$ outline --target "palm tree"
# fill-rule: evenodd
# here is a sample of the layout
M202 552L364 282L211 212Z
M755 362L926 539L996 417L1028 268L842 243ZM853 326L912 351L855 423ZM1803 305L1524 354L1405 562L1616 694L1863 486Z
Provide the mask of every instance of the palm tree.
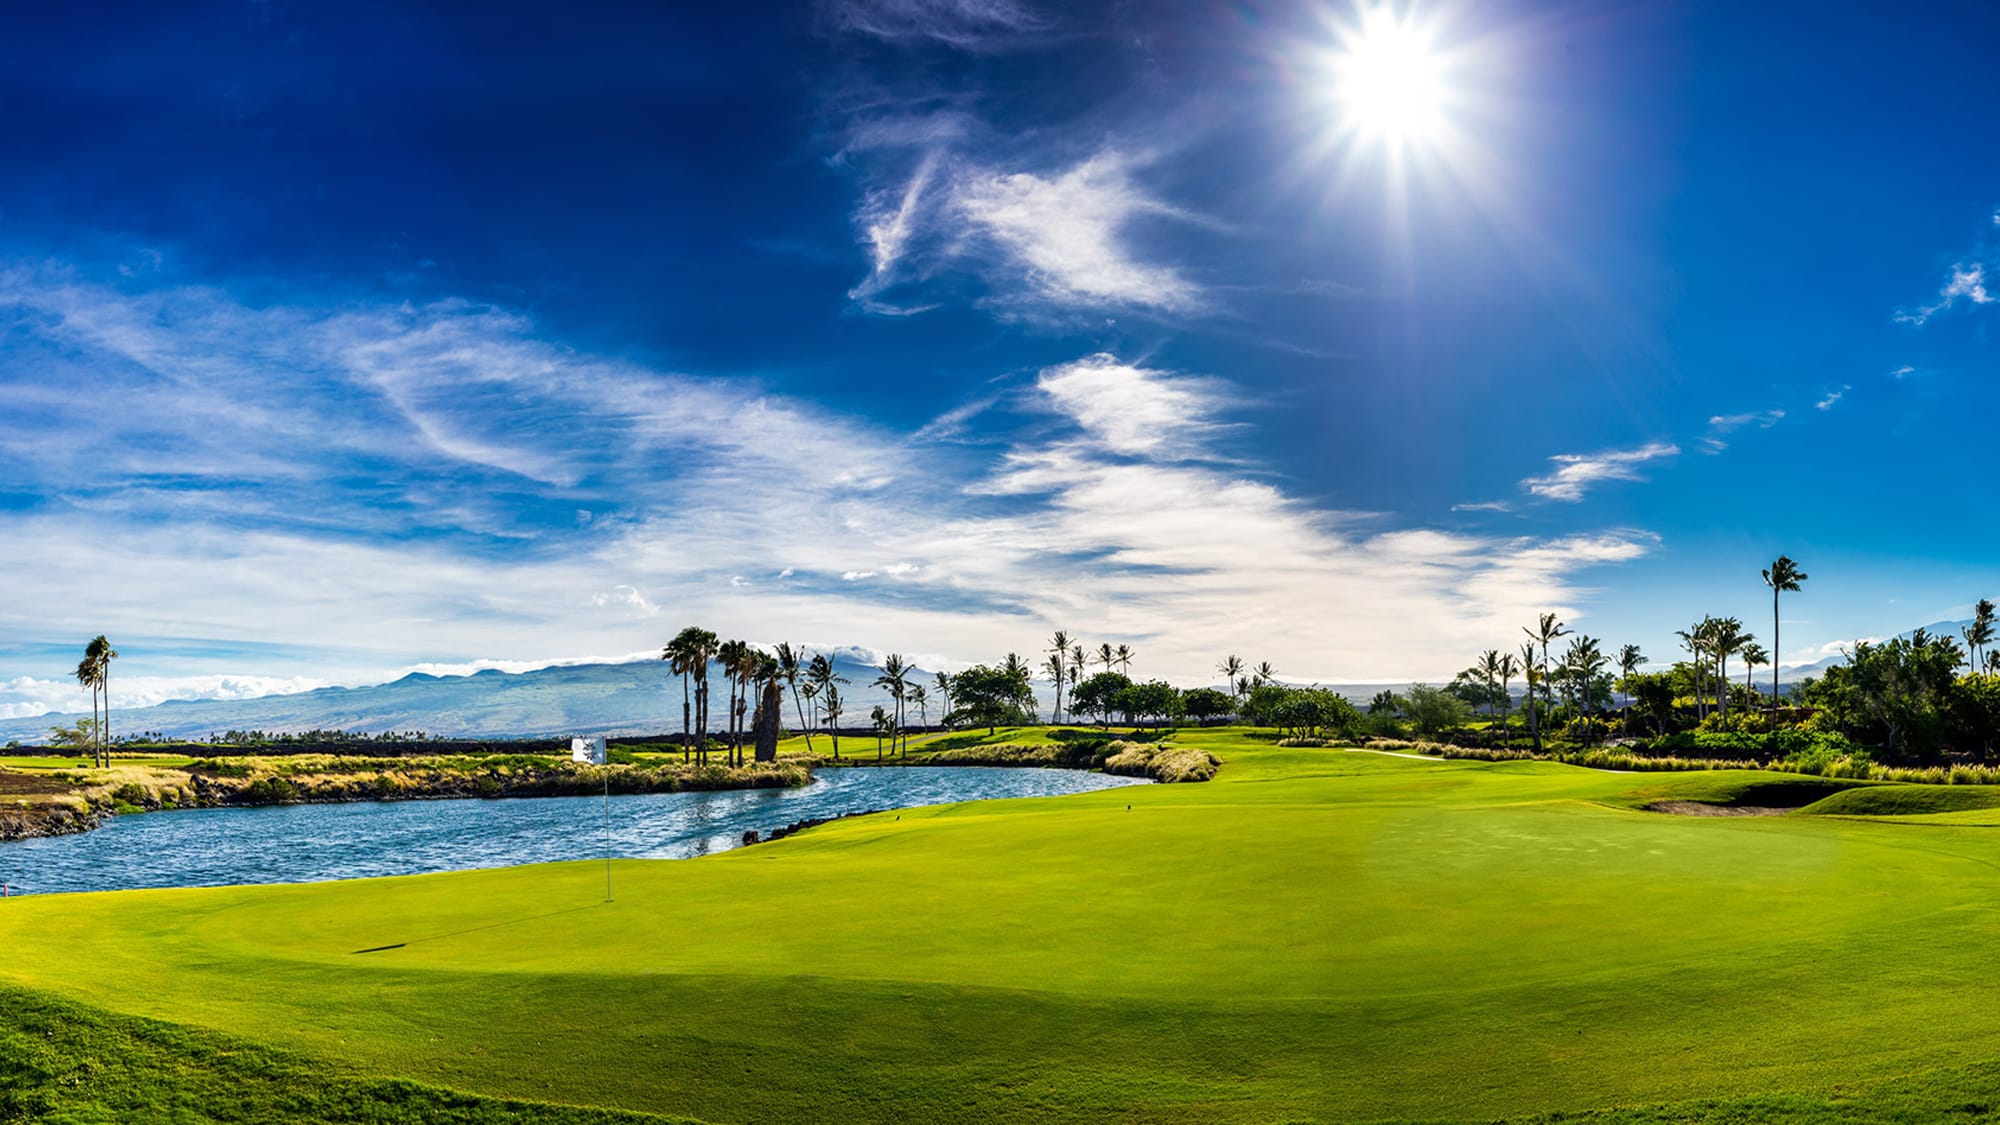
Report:
M920 716L920 726L928 728L928 693L926 688L920 683L910 685L908 690L910 702L918 709Z
M878 763L883 757L883 739L886 731L892 721L880 705L875 705L872 710L870 718L878 741Z
M842 698L834 681L827 681L822 690L822 709L826 718L835 760L840 761L838 724L843 712Z
M1771 588L1773 596L1773 643L1771 647L1773 674L1772 710L1775 715L1779 699L1778 667L1775 662L1777 654L1781 652L1779 625L1779 595L1783 592L1798 592L1803 581L1807 580L1809 576L1798 569L1797 564L1787 556L1781 554L1770 566L1762 571L1763 580Z
M1770 658L1762 646L1753 641L1742 648L1740 655L1745 664L1745 673L1746 691L1753 690L1751 674L1753 669L1770 663Z
M934 679L934 686L942 698L942 707L941 722L949 730L949 719L952 709L952 685L950 677L944 671L936 671Z
M1503 653L1500 657L1497 672L1500 678L1500 696L1502 711L1500 722L1503 740L1505 737L1509 714L1511 710L1511 678L1520 673L1523 667L1512 653Z
M781 642L776 647L776 658L779 674L793 694L797 711L809 754L813 752L810 727L807 723L805 715L805 700L798 691L798 682L802 673L800 654L788 643Z
M1500 672L1500 653L1497 649L1485 651L1473 668L1486 689L1489 717L1497 716L1498 700L1498 684Z
M1738 654L1755 639L1752 635L1744 632L1741 621L1733 617L1712 620L1709 641L1711 655L1715 658L1718 689L1718 714L1723 720L1727 718L1727 692L1728 686L1726 665L1729 658Z
M79 685L91 691L92 714L89 730L89 739L93 766L99 764L97 741L97 733L99 726L98 712L99 669L88 651L77 667L75 675Z
M1625 695L1625 704L1628 712L1631 704L1630 682L1637 670L1646 660L1639 645L1629 643L1621 647L1616 662L1620 669L1622 680L1622 689Z
M910 668L899 654L891 653L885 657L881 670L882 674L873 681L873 686L888 689L895 707L895 729L899 734L902 727L903 709L906 698Z
M1527 711L1529 728L1534 750L1538 753L1543 749L1539 728L1539 710L1536 695L1539 684L1535 645L1531 642L1525 642L1520 649L1520 667L1524 680L1524 701Z
M693 717L692 713L691 678L698 669L705 668L706 659L701 642L702 629L692 626L682 629L663 649L662 659L670 663L670 674L680 675L683 685L683 752L685 761L692 746Z
M1974 672L1980 671L1984 666L1979 654L1995 639L1995 604L1989 599L1982 598L1976 605L1973 624L1961 630L1968 647L1969 665Z
M1129 677L1130 664L1135 654L1131 648L1124 644L1119 644L1115 651L1115 657L1121 668L1121 672Z
M851 682L846 678L837 674L833 658L829 654L821 653L814 656L809 663L806 673L807 678L817 687L823 712L826 714L835 760L839 760L837 721L839 715L840 699L836 685Z
M1062 721L1064 678L1071 640L1066 631L1058 630L1053 635L1050 642L1052 647L1046 667L1051 673L1054 681L1056 697L1052 721L1058 724Z
M1605 668L1611 662L1601 653L1600 642L1595 638L1579 634L1573 638L1564 658L1564 664L1570 685L1581 711L1586 715L1591 713L1594 693Z
M719 644L716 651L716 658L728 686L728 695L725 714L728 749L727 762L733 768L736 763L736 724L739 714L737 703L740 675L749 646L743 640L732 640Z
M109 684L110 663L120 655L112 648L104 635L99 635L90 642L86 651L86 659L92 663L95 671L94 680L103 700L101 714L98 718L96 727L98 751L94 760L106 768L110 765Z
M1057 706L1051 717L1051 723L1059 725L1061 721L1060 706L1063 684L1066 668L1061 656L1052 653L1047 659L1043 667L1056 686Z
M1232 654L1227 657L1217 666L1217 670L1224 678L1225 684L1240 700L1240 693L1236 693L1237 682L1243 675L1245 671L1245 664L1239 656Z
M1702 621L1694 624L1689 629L1676 631L1676 636L1680 638L1682 645L1690 654L1690 663L1694 673L1693 688L1697 711L1697 723L1705 719L1705 702L1703 685L1705 677L1707 646L1712 618L1705 617Z
M1270 661L1262 661L1254 668L1253 685L1258 686L1275 681L1276 670Z
M1537 668L1538 674L1530 674L1530 709L1531 731L1537 753L1542 749L1533 689L1537 680L1542 681L1544 693L1547 691L1549 645L1555 640L1570 633L1554 612L1546 612L1540 615L1535 626L1522 629L1532 642L1540 645L1540 662Z
M1112 645L1108 642L1100 645L1098 653L1098 660L1106 673L1110 672L1116 661L1116 655Z
M693 629L682 634L688 640L686 657L692 668L695 681L696 730L701 736L696 741L698 763L706 765L710 727L710 708L709 666L717 657L720 646L718 635L706 629Z

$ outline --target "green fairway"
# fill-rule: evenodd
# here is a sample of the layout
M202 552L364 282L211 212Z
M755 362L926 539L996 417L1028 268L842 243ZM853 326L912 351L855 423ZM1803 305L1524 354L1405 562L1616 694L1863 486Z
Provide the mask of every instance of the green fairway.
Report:
M0 906L1 979L103 1009L189 1025L337 1064L342 1073L507 1097L735 1121L1468 1120L1702 1098L1736 1099L1713 1120L1839 1119L1856 1097L1946 1098L1959 1080L1901 1078L2000 1058L2000 1008L1989 997L2000 911L2000 834L1954 819L1997 819L1958 800L1791 793L1896 814L1892 821L1853 816L1679 817L1638 810L1663 798L1758 804L1743 788L1785 780L1752 773L1618 775L1543 763L1440 762L1324 749L1281 749L1221 729L1175 736L1226 761L1215 781L1045 799L945 806L837 822L781 842L695 860L619 863L617 901L602 904L602 865L568 864L333 884L29 898Z

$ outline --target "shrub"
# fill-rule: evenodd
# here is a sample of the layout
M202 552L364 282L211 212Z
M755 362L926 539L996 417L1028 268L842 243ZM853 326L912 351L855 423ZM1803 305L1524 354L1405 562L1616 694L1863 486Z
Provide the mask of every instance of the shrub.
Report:
M115 788L111 794L114 801L129 806L144 806L152 803L152 796L144 787L134 782L128 782Z
M269 777L254 782L242 790L242 799L245 803L262 804L276 804L296 802L301 791L295 783L285 778Z

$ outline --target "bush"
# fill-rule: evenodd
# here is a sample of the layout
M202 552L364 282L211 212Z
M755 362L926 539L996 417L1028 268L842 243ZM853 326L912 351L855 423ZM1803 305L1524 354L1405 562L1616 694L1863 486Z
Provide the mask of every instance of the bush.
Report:
M141 807L152 804L152 795L142 786L133 782L128 782L115 788L110 795L114 801L128 806Z
M240 797L244 803L259 804L278 804L295 802L299 797L299 787L288 779L273 777L260 779L243 789Z

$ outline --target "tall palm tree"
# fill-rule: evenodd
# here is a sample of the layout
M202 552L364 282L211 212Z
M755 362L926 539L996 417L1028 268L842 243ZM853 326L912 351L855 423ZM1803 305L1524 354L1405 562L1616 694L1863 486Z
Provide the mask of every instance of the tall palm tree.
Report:
M1499 703L1498 690L1500 671L1500 654L1498 649L1484 651L1474 668L1484 685L1490 717L1496 716Z
M843 701L835 681L827 681L822 689L822 697L821 706L827 722L835 761L840 760L839 741L839 721L843 713Z
M1116 655L1112 645L1108 642L1100 645L1097 657L1105 672L1110 673L1116 661Z
M928 691L922 683L913 683L908 690L910 703L919 711L921 727L928 727Z
M1524 680L1524 699L1527 711L1529 728L1534 750L1539 753L1543 747L1539 727L1538 707L1536 697L1538 682L1536 648L1533 641L1522 643L1520 650L1520 667Z
M1253 671L1253 686L1260 686L1264 684L1274 682L1277 674L1275 667L1268 661L1263 661L1258 664Z
M1741 620L1733 617L1712 620L1709 641L1710 651L1716 662L1716 673L1718 688L1718 715L1725 720L1728 714L1727 699L1728 683L1726 665L1729 658L1737 655L1749 644L1755 640L1754 636L1743 631Z
M890 653L886 656L879 675L873 682L873 686L882 687L888 690L894 705L894 729L899 737L902 727L903 711L906 700L910 668L899 654Z
M798 691L798 683L803 671L800 651L796 650L788 643L781 642L776 647L775 654L780 676L793 694L795 705L809 754L813 752L811 730L805 718L805 700Z
M87 645L86 656L94 665L96 686L102 697L102 709L96 725L98 752L95 760L104 767L110 766L109 679L111 662L120 655L112 648L105 635L99 635Z
M1062 720L1064 685L1064 678L1066 674L1066 664L1072 642L1066 631L1058 630L1053 635L1050 641L1051 647L1048 661L1046 665L1054 681L1056 698L1052 721L1059 724Z
M717 633L704 629L693 629L682 634L687 638L686 658L691 666L695 682L696 742L698 763L706 765L710 730L710 701L709 666L717 659L720 643Z
M98 693L100 684L97 664L87 652L85 656L78 664L75 675L80 685L91 692L92 715L88 732L89 747L91 752L93 766L99 764L97 737L99 726Z
M1587 715L1592 713L1593 695L1604 670L1611 662L1601 651L1599 640L1579 633L1573 639L1563 659L1570 686L1582 712Z
M1121 672L1129 677L1130 665L1135 654L1127 644L1119 644L1115 651L1115 657L1121 668Z
M682 630L663 648L662 659L670 663L670 673L680 675L683 686L683 743L684 761L692 747L693 721L691 679L698 669L706 666L701 641L703 630L690 625Z
M1707 617L1684 630L1677 630L1675 635L1682 641L1682 647L1690 653L1690 665L1694 671L1693 688L1697 711L1697 723L1705 718L1704 684L1707 655L1707 645L1712 619Z
M893 721L881 705L874 705L870 717L878 741L878 763L883 757L883 740L885 735L891 728Z
M952 709L952 682L949 676L943 671L937 671L934 676L934 685L942 699L942 707L941 722L949 730L949 719Z
M1056 686L1057 706L1051 717L1051 723L1060 725L1061 719L1060 704L1066 667L1062 657L1052 653L1045 662L1043 667Z
M1799 592L1801 583L1810 577L1799 569L1797 564L1787 556L1781 554L1770 566L1762 571L1763 580L1771 588L1773 597L1773 643L1771 647L1773 674L1772 708L1775 715L1779 700L1779 671L1776 660L1781 648L1779 626L1779 595L1783 592Z
M1540 647L1540 662L1537 675L1530 675L1531 687L1537 679L1543 682L1543 691L1547 693L1548 665L1548 652L1551 642L1570 633L1554 612L1545 612L1540 615L1535 626L1523 628L1525 634ZM1541 747L1538 722L1535 721L1535 709L1532 689L1530 695L1531 724L1537 752ZM1552 696L1548 702L1553 703Z
M1983 671L1984 665L1979 654L1995 639L1995 604L1989 599L1982 598L1976 605L1973 623L1961 630L1968 647L1969 665L1973 672Z
M1231 690L1232 694L1239 694L1235 691L1238 681L1245 673L1245 664L1239 656L1231 654L1222 661L1217 667L1217 672L1224 676L1225 685Z
M1639 645L1629 643L1622 646L1616 660L1621 673L1622 687L1628 712L1631 704L1630 682L1639 667L1647 662Z
M1503 653L1500 657L1497 672L1500 678L1500 697L1502 709L1500 723L1504 740L1511 707L1511 679L1521 671L1523 666L1517 662L1513 653Z

